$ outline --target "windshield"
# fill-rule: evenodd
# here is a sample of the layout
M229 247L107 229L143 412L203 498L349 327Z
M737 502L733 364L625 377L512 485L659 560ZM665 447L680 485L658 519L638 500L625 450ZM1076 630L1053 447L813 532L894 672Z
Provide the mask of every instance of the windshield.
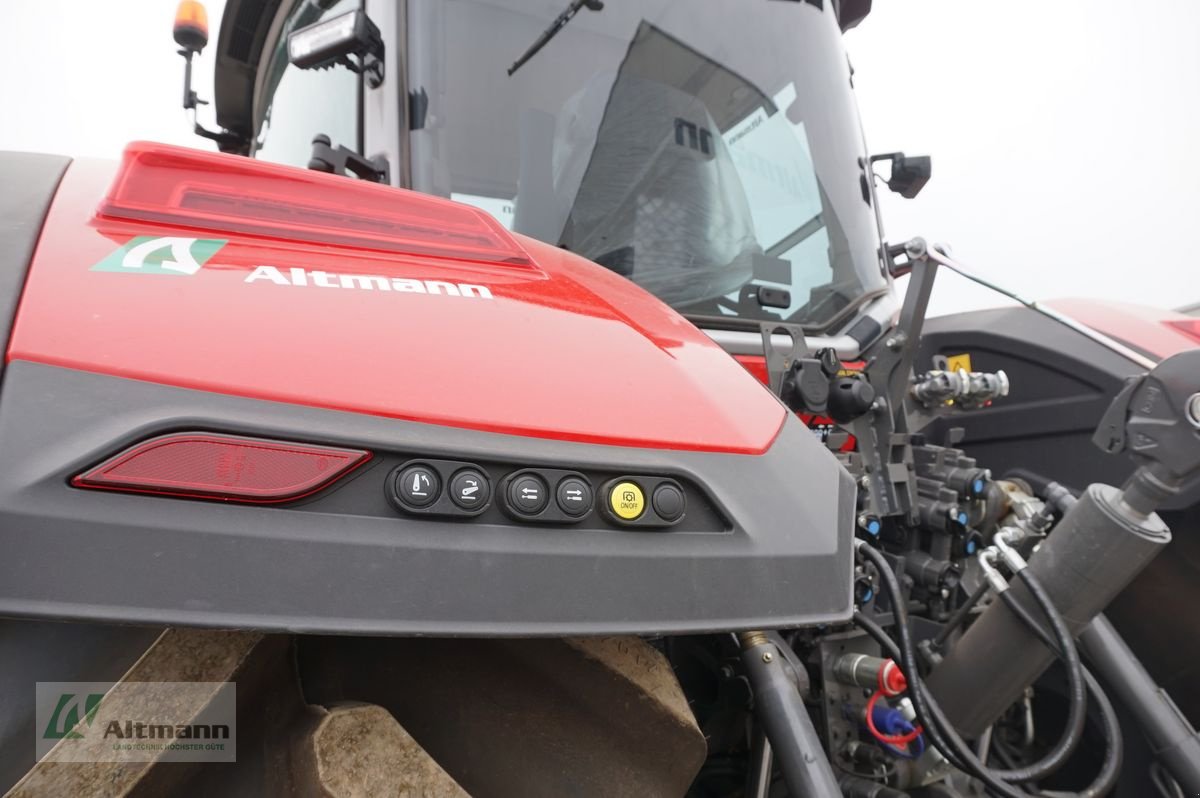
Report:
M859 123L832 3L760 1L741 3L735 13L720 0L609 1L601 11L582 10L510 78L507 69L567 6L567 0L415 0L408 5L413 188L480 206L514 230L583 255L628 277L690 316L786 321L823 329L864 297L885 289Z
M356 150L359 146L359 77L347 69L302 70L289 65L287 54L287 33L352 10L359 5L358 0L301 0L286 19L265 73L264 102L259 112L254 152L255 158L304 167L311 158L313 136L318 133L328 135L334 145L344 145Z

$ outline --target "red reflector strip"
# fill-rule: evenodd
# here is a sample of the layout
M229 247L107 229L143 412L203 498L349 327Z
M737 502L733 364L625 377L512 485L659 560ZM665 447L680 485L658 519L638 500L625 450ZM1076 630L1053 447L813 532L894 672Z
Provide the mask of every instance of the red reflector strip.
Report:
M532 262L508 231L487 213L473 207L432 196L360 180L258 161L253 159L146 142L127 145L118 174L98 210L100 217L169 224L223 233L241 233L408 254L531 267Z
M313 493L369 460L371 456L368 451L281 442L234 436L205 434L170 434L139 443L73 479L72 484L77 487L256 503L288 501Z

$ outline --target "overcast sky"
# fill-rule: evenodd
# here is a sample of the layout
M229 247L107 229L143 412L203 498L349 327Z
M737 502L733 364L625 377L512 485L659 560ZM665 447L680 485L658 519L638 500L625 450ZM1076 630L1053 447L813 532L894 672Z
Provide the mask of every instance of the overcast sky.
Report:
M917 199L907 200L885 193L883 208L888 238L895 243L916 235L952 244L957 257L1038 299L1075 294L1171 307L1200 300L1192 242L1200 212L1200 159L1192 155L1200 138L1200 2L1164 0L1141 4L1118 0L1013 0L1002 4L953 0L877 0L870 18L847 36L868 143L873 152L896 150L933 156L934 177ZM183 65L170 36L175 0L122 0L112 3L71 0L6 1L0 19L0 148L115 158L129 139L149 139L200 147L180 107ZM993 295L947 275L935 295L936 312L997 305ZM211 99L211 47L196 65L196 88ZM217 35L222 2L207 2L213 40ZM211 110L203 109L201 119L211 124Z
M1076 295L1171 307L1200 300L1194 240L1200 217L1200 160L1194 156L1200 133L1200 2L1179 0L1132 3L1122 0L1013 0L1003 3L955 0L876 0L871 16L846 36L870 150L933 155L933 177L919 197L908 201L886 191L882 204L887 237L896 243L916 235L950 243L958 258L1037 298ZM948 275L935 295L935 311L996 305L991 293Z

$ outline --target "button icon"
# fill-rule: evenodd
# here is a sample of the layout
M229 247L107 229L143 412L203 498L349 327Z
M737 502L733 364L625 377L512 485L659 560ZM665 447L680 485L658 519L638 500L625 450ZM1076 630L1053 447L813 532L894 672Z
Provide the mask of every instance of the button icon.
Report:
M519 513L530 515L541 512L546 506L548 502L548 493L546 485L542 479L532 474L524 474L512 480L508 489L508 500L511 507Z
M582 479L575 477L568 477L560 481L557 488L556 496L558 505L562 512L573 517L579 517L585 514L591 509L593 498L591 486Z
M440 491L440 480L437 474L432 468L422 465L414 465L403 470L397 480L397 491L402 502L413 507L426 507L435 501Z
M674 522L683 516L685 505L685 497L679 487L670 483L663 483L656 488L652 496L652 504L656 513L666 522Z
M610 491L609 504L612 511L618 518L625 520L634 520L641 516L644 510L645 500L642 490L637 484L629 481L617 483Z
M465 510L472 510L483 507L487 502L490 496L490 486L486 477L479 471L472 469L465 469L456 473L450 481L449 495L454 504Z

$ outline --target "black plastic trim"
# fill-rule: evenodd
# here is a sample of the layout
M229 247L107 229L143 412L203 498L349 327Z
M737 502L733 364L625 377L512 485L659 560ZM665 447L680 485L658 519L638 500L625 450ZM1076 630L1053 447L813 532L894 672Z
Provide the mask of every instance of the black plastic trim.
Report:
M879 322L870 316L863 316L844 333L859 343L860 350L864 350L882 334L883 329Z
M511 436L214 394L16 361L0 389L0 449L13 454L0 463L0 615L342 634L407 634L503 636L688 632L785 627L844 621L850 616L855 483L801 422L789 417L771 448L758 456L606 446ZM386 499L383 483L394 466L413 457L571 469L586 474L659 474L696 487L734 526L726 534L691 534L686 520L665 535L573 524L530 525L476 518L462 523L399 514ZM342 482L310 500L286 506L258 507L73 489L67 480L87 464L134 441L175 429L202 429L368 449L377 457Z
M1134 363L1072 329L1027 308L1014 307L957 314L928 320L915 367L919 372L934 367L933 356L969 353L975 371L1005 371L1012 385L1009 395L988 408L938 418L926 431L931 439L940 442L951 427L965 430L963 444L971 456L998 475L1026 468L1080 491L1093 482L1121 485L1134 468L1128 456L1105 456L1092 444L1092 434L1126 378L1142 372ZM1200 480L1166 505L1170 510L1186 507L1200 500Z
M224 8L219 37L216 46L216 65L214 73L214 105L217 122L220 127L248 140L253 134L253 107L255 83L270 27L281 5L281 0L228 0Z
M5 188L0 193L0 341L6 349L29 267L51 202L63 175L72 159L64 156L0 151L0 184Z

